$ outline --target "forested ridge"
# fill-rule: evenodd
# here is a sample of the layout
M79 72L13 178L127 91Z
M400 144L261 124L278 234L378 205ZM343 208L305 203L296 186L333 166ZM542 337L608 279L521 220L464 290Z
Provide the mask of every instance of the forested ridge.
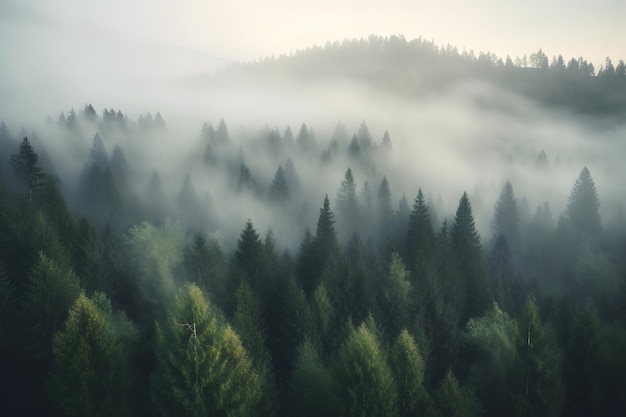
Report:
M0 124L0 415L118 416L133 415L290 416L294 415L387 416L620 416L626 414L626 262L626 226L623 184L623 114L626 108L626 68L608 58L598 70L584 58L548 57L542 50L516 59L440 46L422 39L371 36L226 68L209 78L186 79L195 88L208 85L225 107L257 101L277 118L255 124L261 113L243 114L232 125L222 118L197 124L153 111L136 116L108 107L99 113L91 103L50 117L44 122L23 127L11 120ZM315 104L307 108L289 95L256 95L256 89L271 91L313 85L300 99ZM319 105L328 106L297 125L284 120ZM348 112L333 114L355 90ZM206 112L190 102L184 113ZM373 117L373 122L355 118L360 111ZM237 86L240 95L219 95Z
M225 67L214 76L195 79L217 86L259 81L283 83L288 82L323 82L330 79L357 82L409 97L426 97L443 93L461 83L482 82L546 105L585 115L608 117L619 117L626 109L626 66L622 57L608 57L596 66L584 57L565 57L559 54L551 55L541 49L516 57L500 57L489 51L478 52L448 44L443 45L424 38L408 39L401 35L383 36L372 35L367 38L349 39L314 46L283 55Z

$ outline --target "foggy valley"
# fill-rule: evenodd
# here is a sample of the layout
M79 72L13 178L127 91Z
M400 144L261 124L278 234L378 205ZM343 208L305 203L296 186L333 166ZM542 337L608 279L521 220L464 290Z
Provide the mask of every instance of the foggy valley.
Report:
M112 14L92 26L50 10L0 1L0 347L0 415L119 416L130 415L319 416L323 415L434 416L535 416L622 415L626 414L626 257L626 187L626 66L621 58L550 56L541 49L510 57L403 35L356 37L251 60L235 59L122 32L125 15Z

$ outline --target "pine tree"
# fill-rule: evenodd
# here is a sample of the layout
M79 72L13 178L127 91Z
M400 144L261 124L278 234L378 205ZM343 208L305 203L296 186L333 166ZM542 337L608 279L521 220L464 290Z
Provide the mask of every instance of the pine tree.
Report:
M242 163L240 168L240 172L237 184L237 192L247 191L252 192L256 191L256 185L252 176L249 168L243 163Z
M240 284L236 294L236 309L233 318L233 328L240 337L242 345L248 354L254 370L259 377L262 393L262 398L259 405L259 415L269 415L276 405L276 397L277 393L273 374L271 368L271 360L267 348L266 333L266 329L258 299L256 298L247 282L244 279Z
M180 263L185 245L185 235L179 224L166 219L162 226L156 227L146 222L131 228L123 246L125 259L132 259L132 263L128 262L125 267L127 273L133 277L133 281L137 288L134 301L137 309L137 319L144 326L148 326L165 313L163 307L171 302L175 293L175 284L174 269Z
M315 343L318 339L315 329L314 317L304 292L296 283L294 277L288 275L282 282L280 287L278 299L273 301L279 303L280 311L280 337L279 346L275 360L277 375L283 381L289 381L296 358L296 352L298 347L307 339Z
M119 221L122 210L122 201L110 167L108 155L100 136L97 132L93 140L92 147L90 151L90 159L85 163L79 183L79 192L82 198L81 201L82 205L81 210L84 215L89 216L89 219L99 227L103 227L105 223Z
M293 133L290 127L291 126L287 126L283 135L284 140L287 145L288 146L292 146L294 141L294 138Z
M377 197L377 221L378 229L377 231L379 247L382 247L388 240L392 238L392 231L395 220L391 200L391 193L388 180L386 176L384 176L379 187Z
M352 170L348 168L342 181L337 196L336 203L340 229L343 231L344 238L350 236L357 231L357 223L359 215L359 211L358 200L356 190L356 183L353 176Z
M202 233L196 233L185 248L183 255L182 265L187 281L195 283L204 291L214 296L217 301L225 298L225 293L224 282L227 264L222 243L218 234L211 234L208 239Z
M55 335L53 347L54 360L52 374L48 385L51 399L56 403L65 416L92 416L129 415L127 397L128 384L122 350L122 346L118 343L115 330L103 312L96 306L94 302L81 293L71 309L62 329Z
M123 151L119 145L116 145L112 153L109 165L113 177L117 186L124 195L124 197L128 198L131 191L129 182L130 178L130 168Z
M494 234L496 240L500 235L504 236L509 247L512 249L513 253L517 253L520 244L519 215L518 209L511 182L507 180L503 187L496 205L492 227Z
M360 144L362 151L367 152L372 148L372 139L367 125L365 121L361 121L363 122L360 124L357 136L359 144Z
M91 103L85 106L82 113L83 117L88 121L92 123L96 123L98 120L98 116L94 108Z
M244 274L245 278L250 284L254 291L258 291L258 287L260 274L259 268L263 251L262 247L262 243L256 230L253 225L252 221L249 219L241 233L235 254L235 262L236 268ZM234 289L238 288L239 284L237 281Z
M33 202L42 185L45 175L37 164L38 160L38 156L31 145L27 137L24 137L19 149L18 153L11 156L11 165L13 166L15 174L23 181L30 202Z
M466 417L479 416L482 414L480 404L473 394L465 388L460 386L454 374L449 370L440 385L435 394L436 401L438 406L440 415L454 417Z
M230 144L231 139L230 136L228 129L225 122L223 118L220 121L215 137L217 142L219 146L224 146Z
M423 385L424 379L425 364L423 359L413 338L406 329L401 331L398 335L393 344L390 354L389 362L397 385L399 416L411 416L427 414L431 414L433 406L432 400Z
M79 281L73 271L68 267L64 261L49 257L40 252L38 261L28 278L28 285L24 298L24 309L26 316L25 320L28 325L27 338L29 345L37 359L47 363L51 350L53 337L64 321L68 311L78 296L80 291Z
M93 139L92 146L90 152L90 161L93 166L97 167L101 170L105 170L109 165L109 158L105 146L99 134L100 133L96 133Z
M311 310L314 318L314 322L319 341L319 351L323 358L327 358L336 351L334 348L337 341L338 326L337 325L340 321L336 316L334 308L327 290L322 282L315 290L311 299Z
M73 263L76 273L81 280L82 286L90 295L95 291L107 291L109 287L108 277L101 247L95 227L83 217L78 223L76 239L72 254Z
M408 279L409 273L406 269L398 253L394 252L391 256L391 260L389 268L389 272L381 284L379 291L384 320L383 326L389 335L393 337L409 325L410 303L413 289Z
M410 214L406 242L406 251L408 264L413 272L414 283L420 274L424 274L429 265L432 265L432 260L435 250L435 237L428 206L426 205L424 196L420 187Z
M326 195L324 199L322 208L321 208L317 224L316 233L313 243L316 251L318 268L323 268L329 261L329 259L336 256L339 250L334 223L335 225L334 215L330 207L328 196Z
M486 312L484 316L470 319L467 325L466 344L470 351L474 351L476 359L469 367L469 382L474 388L477 394L482 400L486 415L512 415L516 412L509 391L509 385L516 358L516 342L518 338L518 332L517 323L494 302L491 309Z
M299 347L297 351L297 356L291 381L291 388L289 408L292 415L317 417L318 416L326 416L337 415L337 407L336 400L334 396L335 383L330 372L326 369L317 352L314 345L310 340L306 339Z
M534 297L531 295L528 299L518 323L518 336L516 345L517 355L516 365L513 376L513 397L516 407L516 413L521 416L558 416L562 408L564 391L561 376L561 353L556 343L554 332L550 327L542 324Z
M475 227L472 211L468 196L465 192L460 201L450 235L455 257L456 256L462 281L459 285L465 289L467 295L465 305L461 307L462 314L461 318L463 322L474 316L480 315L486 307L487 301L485 277L482 248L479 235Z
M261 397L261 382L238 335L224 320L219 312L206 300L198 287L192 284L184 287L177 296L175 304L168 312L166 321L156 326L156 350L158 366L151 379L151 390L152 400L160 414L164 416L177 416L182 415L195 416L220 415L245 417L253 414Z
M296 139L296 142L299 148L304 151L308 151L312 149L314 144L312 135L305 123L303 123Z
M361 155L361 148L357 139L356 135L354 135L348 147L348 155L353 158L358 159Z
M381 143L382 148L386 150L391 150L392 146L392 144L390 136L387 130L385 130Z
M371 276L365 267L363 258L361 241L358 234L354 234L347 244L345 256L342 259L338 276L333 279L325 278L324 283L328 289L335 308L339 317L350 317L357 323L362 321L372 309L374 300Z
M569 198L569 202L566 211L566 216L569 223L570 227L578 232L577 234L579 238L585 237L589 239L597 238L601 230L600 220L598 210L600 203L594 182L588 169L584 167L574 184Z
M284 202L288 200L290 192L285 173L281 165L277 170L271 185L270 192L270 197L273 201L280 202Z
M317 280L320 278L315 275L318 271L317 260L313 238L308 227L305 231L305 235L299 246L296 262L296 272L299 283L307 295L311 294L315 288Z
M363 416L367 415L382 416L397 416L397 396L396 385L382 349L375 335L364 324L356 328L352 328L347 338L340 349L336 369L340 415L345 416Z
M298 196L300 192L301 188L300 179L294 163L292 159L288 158L286 162L285 161L284 174L286 179L287 187L291 196Z

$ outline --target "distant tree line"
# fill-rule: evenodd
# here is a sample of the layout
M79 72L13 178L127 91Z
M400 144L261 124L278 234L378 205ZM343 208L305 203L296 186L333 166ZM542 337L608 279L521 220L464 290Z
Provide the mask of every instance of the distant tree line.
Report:
M541 49L523 57L499 57L491 52L477 52L450 45L439 45L422 37L408 40L403 36L394 35L387 37L372 35L367 38L328 42L323 46L314 46L277 57L272 57L224 68L210 80L219 86L245 76L262 77L279 82L289 79L300 81L315 79L353 79L384 90L420 98L424 93L447 92L447 87L463 82L480 80L532 99L551 107L562 107L589 114L607 116L621 115L626 107L626 67L622 58L615 63L609 56L598 69L583 57L566 59L561 54L550 57Z

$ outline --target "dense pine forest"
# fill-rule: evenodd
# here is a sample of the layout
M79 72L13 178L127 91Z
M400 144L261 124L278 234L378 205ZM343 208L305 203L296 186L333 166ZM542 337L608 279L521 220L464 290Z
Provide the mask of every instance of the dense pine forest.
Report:
M210 83L236 83L246 73L283 80L295 74L305 80L335 71L410 99L430 96L476 76L508 92L471 98L466 117L487 128L418 130L430 116L397 115L418 120L410 126L387 118L339 122L332 115L291 126L279 115L272 121L232 124L211 114L199 125L183 126L158 112L132 116L112 107L99 112L89 103L27 126L0 124L0 415L118 416L135 415L192 416L514 416L618 416L626 414L626 219L623 212L623 126L618 120L626 105L624 63L613 67L610 58L598 72L583 59L549 61L543 52L505 62L489 54L463 53L422 41L374 37L299 52L292 56L235 66L216 74ZM549 116L544 120L508 95L522 94ZM455 109L441 119L464 124ZM540 86L549 86L560 94L554 96ZM594 128L581 128L579 117Z

